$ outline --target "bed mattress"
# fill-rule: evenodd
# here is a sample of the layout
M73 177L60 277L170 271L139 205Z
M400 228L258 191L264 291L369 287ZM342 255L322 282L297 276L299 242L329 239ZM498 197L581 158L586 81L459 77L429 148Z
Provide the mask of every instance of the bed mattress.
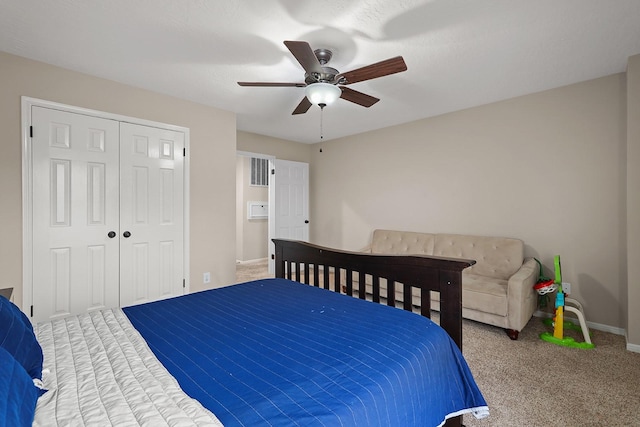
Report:
M157 357L178 382L184 391L216 415L225 426L364 426L440 426L447 418L466 413L474 413L478 418L488 415L487 406L457 346L439 326L422 316L283 279L266 279L126 308L124 312Z

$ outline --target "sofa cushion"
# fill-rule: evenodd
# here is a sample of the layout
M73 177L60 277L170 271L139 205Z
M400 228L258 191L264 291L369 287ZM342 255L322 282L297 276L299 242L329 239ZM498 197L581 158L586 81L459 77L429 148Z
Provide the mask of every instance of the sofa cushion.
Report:
M470 309L499 315L506 316L508 312L508 305L507 290L508 280L499 279L463 272L463 286L462 295L463 307Z
M437 256L470 259L475 260L476 264L464 271L466 272L488 277L506 280L516 272L523 265L524 251L524 245L521 240L511 238L491 237L445 234L436 234L434 244L433 255Z
M405 255L410 254L433 255L434 241L436 235L427 233L409 232L376 229L373 234L371 246L371 253L378 254L401 254Z

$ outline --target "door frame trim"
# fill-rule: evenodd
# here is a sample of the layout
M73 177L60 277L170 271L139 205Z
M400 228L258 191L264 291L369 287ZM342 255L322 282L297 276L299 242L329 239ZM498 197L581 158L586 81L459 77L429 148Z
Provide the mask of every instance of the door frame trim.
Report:
M183 219L183 254L185 287L184 294L188 293L190 289L190 256L189 252L190 244L190 190L190 128L158 122L59 103L30 97L22 96L21 101L22 157L22 221L23 227L22 258L23 274L22 299L22 309L31 318L28 308L33 304L33 279L32 275L33 261L32 243L33 239L33 211L32 200L33 196L32 181L33 172L30 130L32 120L31 113L31 107L35 106L134 124L170 130L184 133L186 154L184 158Z

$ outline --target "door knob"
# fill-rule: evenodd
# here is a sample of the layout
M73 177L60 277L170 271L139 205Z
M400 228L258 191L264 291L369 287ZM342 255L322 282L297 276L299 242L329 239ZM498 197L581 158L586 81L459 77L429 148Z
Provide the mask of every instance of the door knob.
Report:
M128 238L132 235L131 234L129 231L125 231L123 234L123 237Z
M115 231L112 231L108 232L108 237L110 238L114 238L116 236L116 232Z
M309 220L305 220L304 223L307 224L309 223Z

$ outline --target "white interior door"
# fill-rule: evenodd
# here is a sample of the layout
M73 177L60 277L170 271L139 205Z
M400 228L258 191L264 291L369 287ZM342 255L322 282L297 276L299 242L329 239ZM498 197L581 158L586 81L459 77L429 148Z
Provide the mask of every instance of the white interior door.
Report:
M183 199L184 133L122 122L120 135L121 153L120 169L121 177L120 204L120 248L122 260L120 266L120 305L126 306L183 294Z
M31 255L32 321L37 322L100 309L141 303L184 293L184 156L185 136L183 132L127 123L120 121L36 106L31 106L31 206Z
M109 307L117 307L119 303L119 242L116 234L119 227L118 189L119 185L119 125L117 121L32 106L32 136L33 260L32 276L33 290L33 321L37 322Z
M269 261L269 271L274 272L274 260L272 255L276 253L272 238L281 238L308 241L309 237L309 167L307 163L282 160L277 159L273 161L275 173L271 175L270 190L270 206L274 206L270 214Z

